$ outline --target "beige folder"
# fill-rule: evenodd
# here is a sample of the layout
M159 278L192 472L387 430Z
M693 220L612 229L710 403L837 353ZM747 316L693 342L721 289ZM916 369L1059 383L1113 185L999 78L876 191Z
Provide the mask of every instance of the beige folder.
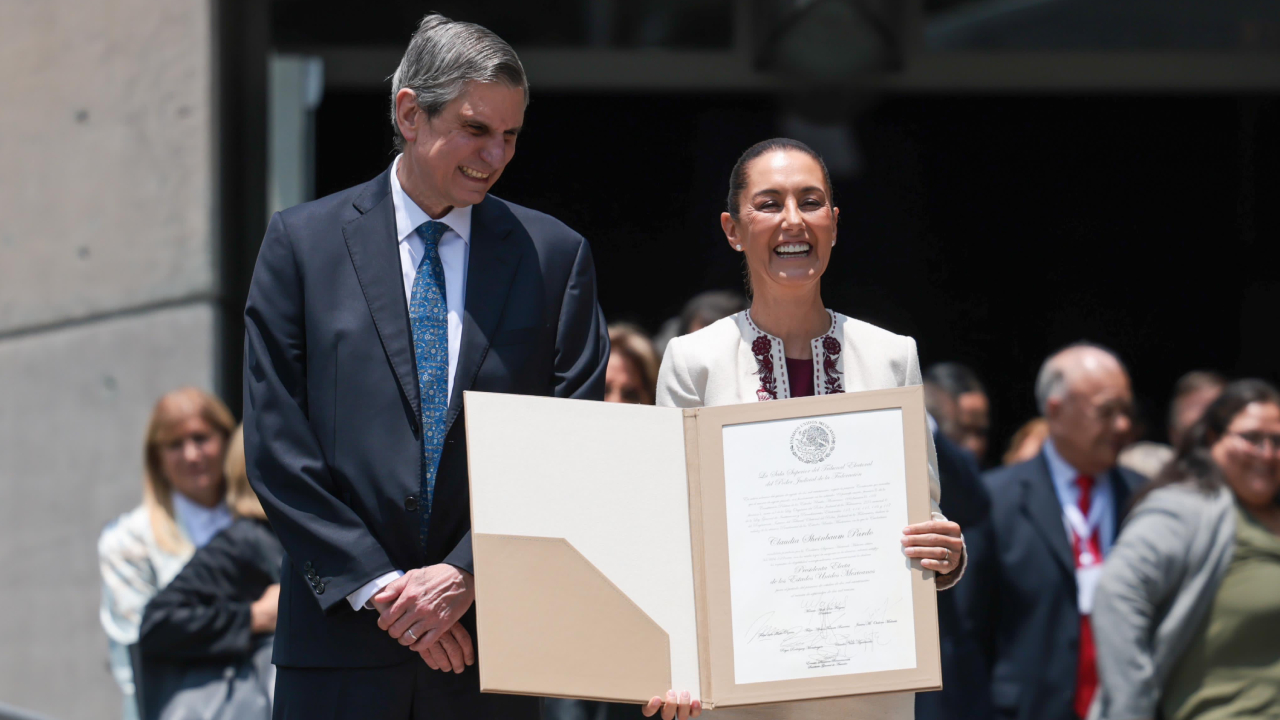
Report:
M926 423L920 386L779 401L685 410L473 392L465 394L478 626L477 646L481 691L643 703L671 688L688 690L708 708L874 693L935 690L941 687L935 590L932 574L913 561L909 566L915 645L915 668L741 684L735 681L722 435L725 425L828 416L896 408L901 409L908 522L930 520Z

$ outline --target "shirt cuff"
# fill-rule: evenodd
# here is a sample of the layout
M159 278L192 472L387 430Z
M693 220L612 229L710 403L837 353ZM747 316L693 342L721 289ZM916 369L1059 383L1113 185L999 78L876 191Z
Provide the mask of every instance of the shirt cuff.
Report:
M385 574L369 582L346 597L354 610L367 609L375 609L370 600L375 594L387 585L405 574L403 571L396 570Z

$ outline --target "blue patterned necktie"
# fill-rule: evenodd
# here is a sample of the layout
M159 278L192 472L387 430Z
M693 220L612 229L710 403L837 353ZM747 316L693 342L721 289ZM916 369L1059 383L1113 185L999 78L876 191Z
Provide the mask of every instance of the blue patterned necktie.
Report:
M420 542L425 547L429 526L436 476L444 442L445 421L448 403L448 327L444 272L437 245L448 227L441 222L429 221L415 229L424 244L424 253L418 267L413 285L409 309L420 392L423 456L420 484Z

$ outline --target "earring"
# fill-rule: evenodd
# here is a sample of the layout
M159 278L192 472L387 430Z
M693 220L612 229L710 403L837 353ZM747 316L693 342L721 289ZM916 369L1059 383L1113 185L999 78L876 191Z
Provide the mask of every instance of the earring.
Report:
M742 250L742 246L739 244L735 246L738 251L740 251Z

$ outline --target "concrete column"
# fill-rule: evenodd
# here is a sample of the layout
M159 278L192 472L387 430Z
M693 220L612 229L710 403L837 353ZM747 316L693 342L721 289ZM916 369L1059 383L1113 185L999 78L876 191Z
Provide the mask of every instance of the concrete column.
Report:
M118 711L120 698L107 669L106 640L96 617L100 593L95 540L106 521L140 502L142 434L152 404L161 393L183 384L214 388L219 343L218 262L213 220L215 199L212 11L207 0L9 0L0 4L0 567L5 575L0 594L0 701L63 720L112 718Z

